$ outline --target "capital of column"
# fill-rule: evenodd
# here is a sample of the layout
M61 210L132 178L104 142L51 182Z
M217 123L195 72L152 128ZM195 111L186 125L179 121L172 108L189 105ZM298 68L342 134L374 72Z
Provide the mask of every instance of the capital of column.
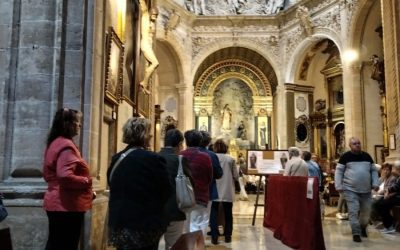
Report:
M183 84L175 84L175 88L177 89L179 94L181 95L187 93L188 89L189 91L189 86L185 85L187 84L181 83Z

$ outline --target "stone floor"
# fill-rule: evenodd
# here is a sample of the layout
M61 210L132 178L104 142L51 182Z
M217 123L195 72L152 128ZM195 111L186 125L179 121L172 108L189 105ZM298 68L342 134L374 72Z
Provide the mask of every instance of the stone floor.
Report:
M206 239L206 246L207 250L226 250L230 249L241 250L263 250L267 249L276 250L282 250L291 249L274 238L272 232L262 226L263 211L263 207L258 207L255 226L251 226L254 206L255 195L249 195L250 201L236 201L233 208L234 224L234 229L231 243L224 243L222 236L219 245L212 245L209 236ZM399 249L400 243L400 233L388 235L384 235L380 233L372 226L368 228L369 238L363 238L363 243L353 243L352 237L348 221L343 221L339 220L334 216L336 212L336 208L332 207L326 207L326 215L322 223L326 248L329 250L358 249L356 250L369 249L390 250L395 249ZM159 250L164 250L164 241L160 242ZM260 196L260 203L264 200L263 196Z

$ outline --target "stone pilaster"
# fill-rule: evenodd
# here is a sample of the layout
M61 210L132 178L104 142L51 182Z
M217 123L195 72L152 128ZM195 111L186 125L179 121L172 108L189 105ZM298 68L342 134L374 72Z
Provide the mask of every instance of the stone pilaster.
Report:
M195 127L193 116L194 118L193 104L192 100L193 96L193 87L190 87L185 84L177 84L176 87L178 90L179 97L178 120L178 128L183 131L194 128L194 125Z
M360 73L361 67L355 63L351 64L346 62L343 66L343 84L344 106L345 107L344 112L345 123L346 125L345 132L346 132L345 136L347 140L351 137L357 137L365 144L365 114L363 109L364 105L364 94L363 87L361 83Z
M388 135L395 135L396 141L396 149L390 149L390 142L389 145L389 155L387 158L388 161L400 160L400 140L399 107L400 100L399 89L399 77L400 73L399 69L400 57L400 36L399 38L400 30L400 2L396 0L381 0L383 35L384 57L385 71L386 94Z

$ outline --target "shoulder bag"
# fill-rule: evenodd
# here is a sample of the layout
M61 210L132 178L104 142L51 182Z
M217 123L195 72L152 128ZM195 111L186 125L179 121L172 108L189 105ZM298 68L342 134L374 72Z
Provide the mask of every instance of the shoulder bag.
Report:
M3 198L1 194L0 195L0 222L4 220L8 215L8 213L3 203L3 199L2 201Z
M177 202L179 209L184 210L186 210L192 208L196 205L195 195L194 194L194 190L189 178L183 172L182 160L182 156L180 154L179 157L179 166L176 178L175 177L176 187L176 194Z
M116 169L123 159L130 153L135 150L135 148L131 148L126 151L127 152L122 153L118 160L116 161L114 165L112 170L111 171L109 178L109 183L111 183L111 180L114 173Z

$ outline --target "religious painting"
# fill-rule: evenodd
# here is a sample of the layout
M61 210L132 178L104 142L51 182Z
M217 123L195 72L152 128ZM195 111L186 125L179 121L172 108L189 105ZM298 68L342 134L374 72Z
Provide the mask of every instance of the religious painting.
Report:
M109 27L107 36L107 40L106 49L107 49L106 56L106 73L105 94L105 98L115 104L118 104L121 96L122 82L122 75L123 49L123 45L112 27Z
M282 174L289 157L287 150L247 150L247 169L246 174Z
M269 145L268 144L268 117L266 116L262 117L257 117L257 129L256 127L257 135L256 133L257 148L262 149L268 149Z
M205 131L210 132L209 125L209 120L208 116L200 116L198 117L197 130L201 131Z

